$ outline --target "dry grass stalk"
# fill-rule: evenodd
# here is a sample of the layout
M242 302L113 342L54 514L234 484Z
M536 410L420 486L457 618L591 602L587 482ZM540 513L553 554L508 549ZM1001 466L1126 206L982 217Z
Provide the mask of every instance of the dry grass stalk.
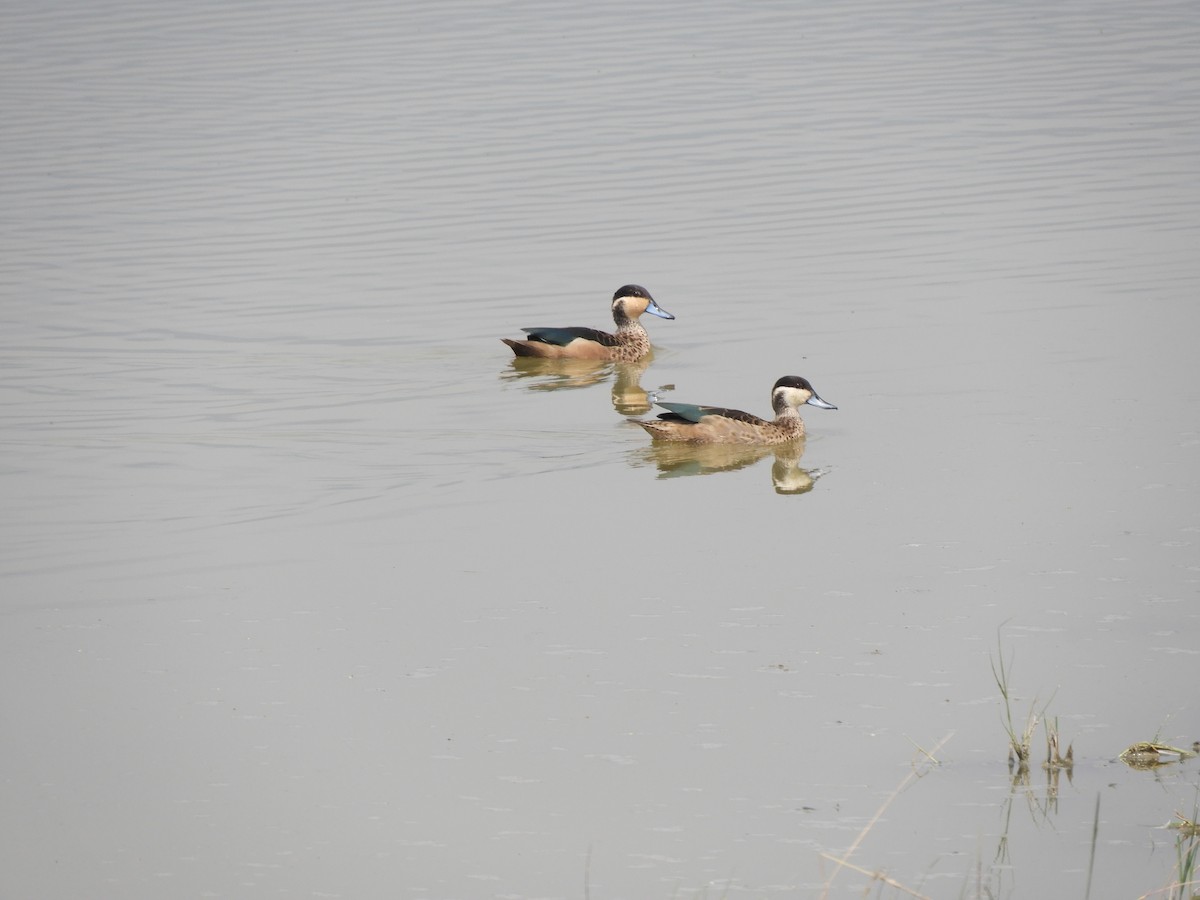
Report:
M1133 744L1120 753L1119 758L1129 766L1135 768L1152 768L1163 765L1173 764L1197 755L1195 751L1175 747L1154 741L1155 742L1138 742ZM1168 756L1172 758L1163 758Z
M849 847L840 857L821 852L821 856L835 863L836 867L824 884L821 896L823 900L828 897L833 883L842 868L849 868L868 875L873 879L886 883L915 897L925 896L888 878L881 873L867 870L849 862L849 859L880 819L888 807L910 783L921 776L922 772L915 766L887 798ZM929 751L920 750L927 759L936 762L934 757L952 736L947 734Z
M832 862L836 863L839 868L844 867L867 876L873 881L878 881L906 894L921 900L931 900L933 899L900 883L878 871L873 871L821 851L820 856Z
M1168 828L1176 829L1180 831L1182 835L1193 838L1200 837L1200 824L1188 818L1176 810L1175 815L1179 821L1174 821L1168 824Z
M1001 636L998 630L997 642L998 646L998 656L991 661L993 675L1004 703L1005 718L1004 726L1009 738L1009 752L1008 759L1010 771L1015 767L1019 773L1027 770L1030 756L1032 741L1038 722L1038 715L1031 709L1022 731L1018 733L1013 716L1009 680L1011 669L1011 657L1007 665L1004 658Z
M1060 744L1057 717L1052 720L1047 719L1044 723L1047 741L1047 757L1044 767L1049 770L1058 769L1071 769L1073 765L1073 743L1068 746L1065 756L1060 755Z
M1176 810L1175 815L1179 821L1171 821L1166 827L1178 830L1179 834L1176 840L1177 859L1175 877L1169 885L1139 897L1138 900L1164 895L1169 900L1197 900L1200 896L1200 833L1200 825L1196 821L1200 818L1195 811L1190 819Z

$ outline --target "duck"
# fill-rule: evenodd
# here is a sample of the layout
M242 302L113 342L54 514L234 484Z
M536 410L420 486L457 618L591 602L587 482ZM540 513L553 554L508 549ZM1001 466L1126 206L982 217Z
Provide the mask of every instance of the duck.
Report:
M638 320L640 316L646 313L672 321L676 317L659 306L643 286L631 284L620 288L614 293L611 306L613 318L617 326L615 334L585 327L539 327L522 329L528 336L526 340L502 339L518 357L607 360L631 362L640 360L650 355L652 349L648 333Z
M799 376L785 376L778 379L772 388L771 400L776 419L769 421L741 410L701 405L656 401L656 405L669 411L652 420L632 420L648 432L654 440L699 443L757 444L764 445L781 444L805 438L805 425L797 409L805 404L832 411L838 407L821 398L807 379Z

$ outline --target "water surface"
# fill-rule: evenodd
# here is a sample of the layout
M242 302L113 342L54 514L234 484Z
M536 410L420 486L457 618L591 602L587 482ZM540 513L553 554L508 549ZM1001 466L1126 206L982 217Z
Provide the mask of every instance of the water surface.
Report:
M1 33L0 441L3 780L0 871L11 896L647 897L821 895L837 854L931 897L1083 895L1096 833L1092 896L1143 896L1172 879L1177 833L1160 826L1197 806L1197 762L1139 772L1115 759L1134 740L1194 741L1200 637L1196 247L1200 238L1200 20L1190 3L760 5L392 5L13 5ZM767 412L770 385L782 374L806 375L838 411L805 410L810 433L799 460L658 452L626 416L644 415L651 395ZM657 353L645 368L526 371L497 339L529 325L605 325L613 289L641 282L677 320L649 322ZM1045 710L1076 749L1071 775L1010 777L993 661L1009 657L1016 716ZM830 895L861 896L867 877L842 871Z

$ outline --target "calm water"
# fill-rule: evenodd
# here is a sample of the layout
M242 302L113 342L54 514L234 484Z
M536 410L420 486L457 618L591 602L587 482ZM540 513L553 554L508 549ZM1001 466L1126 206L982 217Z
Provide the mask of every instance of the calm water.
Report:
M1084 896L1099 800L1092 897L1139 897L1171 883L1178 834L1161 826L1200 803L1197 761L1138 772L1115 759L1134 740L1190 745L1199 736L1200 316L1200 12L1193 3L634 4L87 4L8 4L0 31L0 443L0 735L0 894L7 897L673 898L863 896L868 876L831 867L829 853L932 897ZM769 387L782 374L804 374L839 411L806 410L810 433L802 458L657 452L626 416L645 414L649 395L767 412ZM648 322L658 353L642 368L520 366L498 339L531 325L605 325L614 288L643 283L678 320ZM1072 775L1011 780L994 664L1001 639L1018 716L1045 710L1076 750Z

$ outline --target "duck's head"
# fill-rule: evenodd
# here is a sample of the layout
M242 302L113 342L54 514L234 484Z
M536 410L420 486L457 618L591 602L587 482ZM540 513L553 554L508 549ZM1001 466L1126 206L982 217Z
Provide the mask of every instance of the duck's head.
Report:
M772 407L777 410L785 408L797 408L802 405L807 404L820 408L833 410L838 408L819 397L808 380L799 376L784 376L777 381L772 390Z
M646 313L670 320L676 317L659 307L646 289L638 285L626 285L617 290L613 296L612 307L614 318L619 320L623 318L634 319Z

